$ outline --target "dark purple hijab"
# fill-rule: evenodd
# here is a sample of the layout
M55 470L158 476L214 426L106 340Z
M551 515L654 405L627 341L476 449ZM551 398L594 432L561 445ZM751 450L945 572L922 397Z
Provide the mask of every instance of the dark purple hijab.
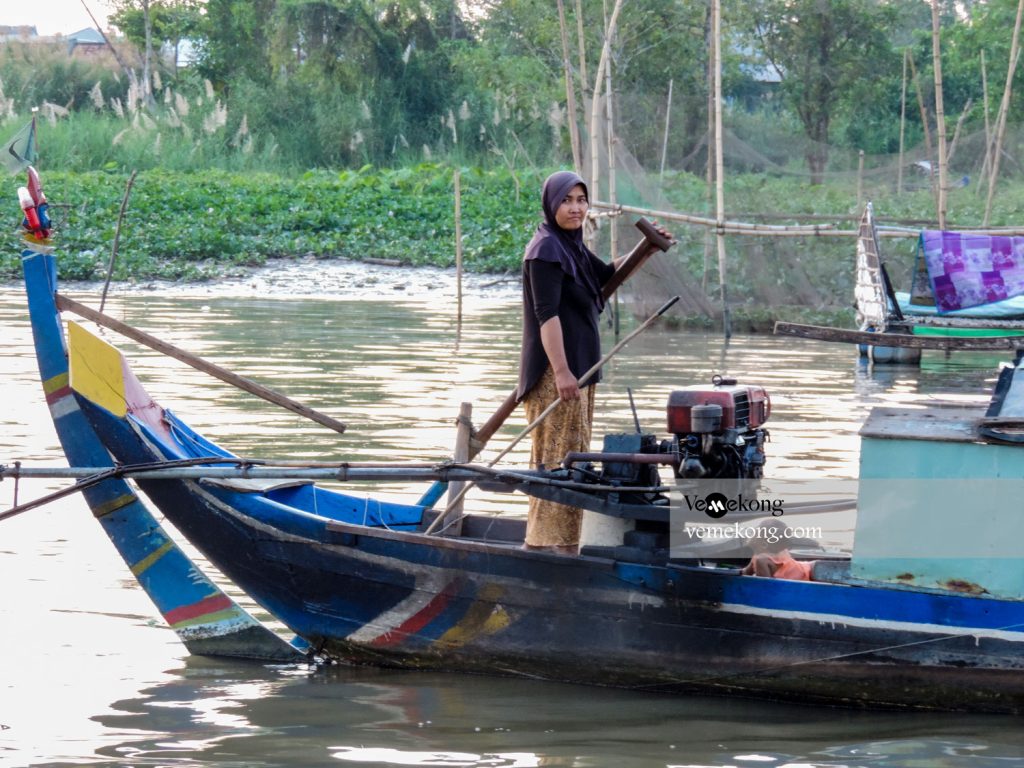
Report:
M574 281L593 295L598 311L602 310L604 305L599 282L591 263L592 252L584 245L582 227L575 230L566 230L557 225L556 218L557 210L571 190L578 185L582 186L589 200L589 192L583 179L572 171L560 171L550 175L545 181L542 190L542 200L544 219L525 249L524 261L537 260L560 264L564 272L572 277Z

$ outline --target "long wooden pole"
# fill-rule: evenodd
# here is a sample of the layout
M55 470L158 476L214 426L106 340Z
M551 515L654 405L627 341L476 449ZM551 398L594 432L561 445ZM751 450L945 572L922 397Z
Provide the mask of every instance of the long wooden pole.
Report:
M987 68L985 54L983 49L980 54L981 72L983 91L984 128L985 132L985 153L982 168L979 177L977 185L975 186L976 194L980 194L982 181L986 180L990 169L991 157L992 135L990 121L990 105L989 92L987 78Z
M1012 83L1019 57L1019 41L1022 18L1024 14L1024 0L1019 0L1012 38L1008 67L1008 71L997 121L996 134L993 147L988 186L988 192L983 220L983 226L988 226L999 172L1003 140L1012 92Z
M673 84L674 80L670 78L667 98L666 109L665 124L659 174L659 183L662 181L666 162L669 133L673 91Z
M58 309L70 311L110 329L236 387L341 433L347 428L345 424L287 397L283 394L238 375L200 357L188 352L60 294L56 294L56 302Z
M668 301L638 327L620 341L578 379L577 384L581 387L586 386L591 378L612 358L628 344L631 340L651 326L654 322L678 301L680 297L676 296ZM563 401L559 396L550 404L495 457L484 466L492 467L506 455L524 438L546 419L549 414ZM451 499L443 514L438 516L424 532L429 535L440 525L442 520L449 518L449 513L458 505L473 486L473 481L468 481L458 494Z
M922 90L912 52L908 51L908 61L910 66L911 76L914 83L924 136L927 156L930 168L929 173L929 180L932 186L933 194L935 194L935 179L933 163L933 148L930 128L926 109L924 103Z
M588 80L585 49L584 18L582 0L576 0L577 41L579 61L579 73L581 94L585 94L588 90Z
M907 51L904 51L901 96L900 130L899 131L899 149L897 175L897 194L902 194L903 190L903 178L905 139L906 111L907 73Z
M933 0L931 4L933 67L935 94L936 123L938 144L936 161L938 166L937 215L939 228L944 230L946 226L947 200L947 179L948 173L947 164L946 126L944 110L941 56L941 31L938 0Z
M600 143L597 139L599 122L599 107L602 83L606 69L609 65L611 41L624 0L615 0L615 4L609 21L605 30L603 46L597 72L595 77L593 95L591 106L590 134L591 148L591 164L590 193L595 198L599 196L599 149Z
M571 149L573 157L574 169L577 174L582 174L582 160L575 93L570 62L568 32L564 6L564 0L557 0L562 49L563 71L565 83L569 130Z
M616 141L613 114L613 92L612 68L610 60L605 69L605 114L608 170L608 200L614 204L617 200L617 184ZM618 219L613 218L610 223L609 232L610 249L609 253L611 262L619 256ZM618 294L613 295L612 316L615 335L617 339L620 331L619 314L620 309Z
M721 9L720 0L712 0L713 15L714 67L715 140L716 196L716 219L720 226L725 221L724 187L723 129L722 114L721 27ZM731 322L727 291L725 233L720 227L717 232L717 248L719 272L720 294L723 316L723 333L725 338L731 338Z

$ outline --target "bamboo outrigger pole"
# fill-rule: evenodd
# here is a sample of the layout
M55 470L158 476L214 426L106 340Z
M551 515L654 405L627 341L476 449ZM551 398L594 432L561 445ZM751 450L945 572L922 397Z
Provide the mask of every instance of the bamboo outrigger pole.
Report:
M236 387L318 423L340 433L347 429L344 423L295 401L278 392L225 369L198 356L188 352L60 294L55 296L57 308L67 310L110 329Z

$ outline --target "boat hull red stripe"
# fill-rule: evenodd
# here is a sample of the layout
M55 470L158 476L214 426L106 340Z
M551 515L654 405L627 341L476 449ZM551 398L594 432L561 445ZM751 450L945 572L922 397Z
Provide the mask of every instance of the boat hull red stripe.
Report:
M50 405L72 394L71 386L66 385L52 392L46 394L46 401L48 405Z
M439 615L448 605L452 596L451 586L439 594L429 602L418 612L394 629L389 631L372 641L372 645L379 647L386 647L397 645L410 635L414 635L425 627Z
M165 620L171 625L230 608L233 604L230 598L222 594L211 596L193 604L174 609L164 614Z

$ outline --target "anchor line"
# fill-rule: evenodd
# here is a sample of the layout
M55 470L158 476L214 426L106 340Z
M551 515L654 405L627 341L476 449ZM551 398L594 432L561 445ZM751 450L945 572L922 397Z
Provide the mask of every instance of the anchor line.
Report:
M938 637L885 646L881 646L869 649L824 657L793 662L788 664L766 667L747 672L738 672L725 675L717 675L700 678L681 679L669 680L662 683L632 686L629 688L637 690L656 688L663 686L666 682L679 685L701 685L712 684L749 675L751 676L760 675L810 664L826 663L866 655L916 646L942 642L953 639L976 636L972 634L946 634ZM1005 631L1024 627L1024 622L995 628L987 631Z

